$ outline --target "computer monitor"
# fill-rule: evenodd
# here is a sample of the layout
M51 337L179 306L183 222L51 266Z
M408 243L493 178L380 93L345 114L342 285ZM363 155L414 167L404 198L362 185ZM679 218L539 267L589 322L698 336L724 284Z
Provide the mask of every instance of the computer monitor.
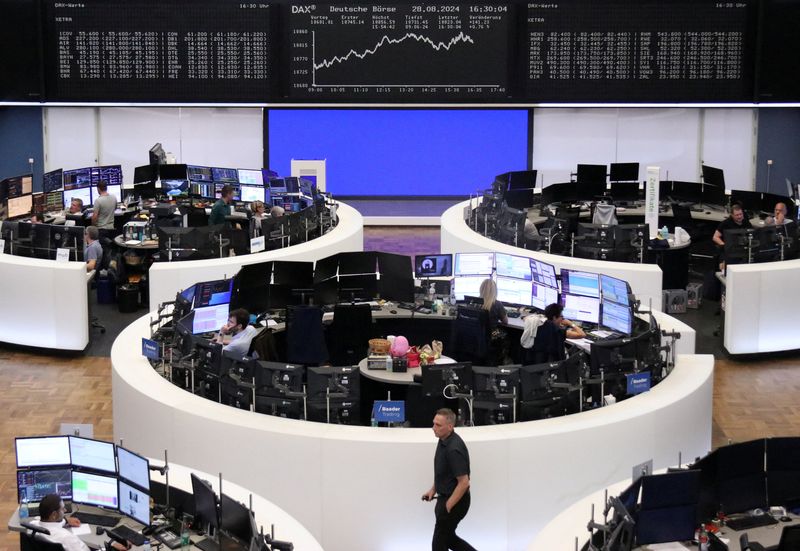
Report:
M531 304L530 305L542 311L549 305L559 302L559 294L558 289L537 283L533 281L532 286Z
M290 176L284 178L287 193L299 193L300 189L299 184L299 178Z
M722 169L705 165L701 165L703 183L709 184L725 189L724 173Z
M252 185L262 187L264 186L264 181L261 170L242 169L238 169L238 180L240 184Z
M122 168L121 165L108 165L102 166L91 167L90 171L91 175L91 185L96 186L100 181L104 182L109 186L122 186L123 182Z
M213 177L211 168L206 166L191 165L187 165L187 178L194 182L202 182L209 183L213 181Z
M754 260L756 255L760 248L761 241L755 228L728 229L723 232L725 260L727 264L742 263L748 263Z
M63 169L57 169L52 171L48 172L43 175L43 186L42 191L45 193L62 190L63 184Z
M441 397L446 387L448 396L452 396L453 393L464 394L468 394L473 388L473 383L472 366L470 362L457 362L459 363L439 364L426 364L422 365L422 386L423 394L427 396Z
M131 485L120 479L118 481L119 511L123 514L145 526L149 526L151 523L150 515L149 494Z
M603 300L608 300L627 306L629 305L629 299L630 289L629 285L626 281L603 274L600 274L600 280L602 296Z
M615 245L615 234L614 230L615 226L611 226L602 224L594 224L582 222L578 224L578 231L577 233L580 238L579 242L582 246L586 246L600 248L613 249Z
M309 367L307 374L307 392L309 401L316 401L325 400L329 393L331 397L358 400L360 392L359 371L358 366L346 366L344 367Z
M241 200L247 202L259 201L264 202L265 198L265 189L262 184L261 186L253 185L242 184L240 187L240 192Z
M195 307L203 307L229 303L233 286L233 279L223 279L197 283L195 286Z
M533 283L529 280L519 279L508 277L496 276L497 294L497 300L505 304L513 305L532 306L532 297L533 293L532 288Z
M711 184L704 184L701 191L702 202L707 205L723 205L727 204L728 199L726 195L725 187L716 186Z
M63 207L68 210L73 198L77 198L81 199L84 208L91 205L91 187L84 187L82 188L65 189L63 193Z
M621 202L636 201L641 197L638 182L612 182L611 184L610 193L615 203Z
M211 306L201 307L196 307L193 312L194 314L192 329L192 334L200 334L219 330L222 326L228 323L229 315L229 303L224 303Z
M17 486L18 502L37 503L48 494L56 494L65 500L72 500L72 481L70 468L53 469L17 470Z
M525 280L532 281L532 275L531 258L501 253L495 253L496 275L500 276Z
M64 207L63 191L53 191L44 193L44 197L43 201L44 205L44 212L52 212L61 211Z
M513 394L518 392L520 376L519 371L520 365L507 365L498 367L491 366L472 366L473 380L473 388L476 396L495 396L503 394Z
M483 275L488 276L492 274L494 265L494 252L480 252L478 253L456 253L455 258L455 264L454 275L459 276L470 276Z
M70 465L70 448L68 436L44 436L42 437L15 437L16 461L17 468Z
M482 283L488 277L480 276L456 276L453 280L453 293L456 299L456 300L463 301L465 296L480 296L480 287Z
M308 197L312 197L316 191L316 179L312 180L307 176L300 179L299 188L300 186L300 193Z
M149 460L124 448L117 446L117 454L119 466L119 477L124 480L141 488L149 492L150 486Z
M218 529L220 524L219 521L219 511L217 505L217 497L209 482L199 478L196 474L192 473L191 476L192 489L195 505L195 519L198 525L202 527L205 532L210 533L209 528Z
M603 340L592 342L590 349L590 373L593 377L598 375L602 369L605 374L621 373L633 370L636 359L636 346L633 339L619 339Z
M534 259L530 259L530 269L532 276L532 280L536 283L551 287L558 288L558 280L556 276L555 268L553 265Z
M606 183L608 168L606 165L600 165L578 164L577 167L577 183L579 184Z
M162 191L169 197L187 194L189 191L189 181L185 179L166 179L162 178L160 181Z
M561 269L561 283L562 291L568 294L599 298L600 294L599 279L598 274L580 271L565 269Z
M214 182L227 183L238 183L238 171L233 168L229 168L211 167L212 178Z
M31 214L33 206L33 198L31 194L27 194L16 198L9 198L7 202L7 214L8 218L14 218L28 216Z
M610 171L609 180L612 182L637 182L639 179L639 170L640 164L638 163L610 163Z
M546 363L527 365L522 366L518 372L520 380L520 401L533 401L543 399L549 395L551 391L551 383L557 382L557 376L559 363Z
M166 164L167 161L166 154L161 143L160 142L155 144L148 150L149 162L152 165L159 165Z
M226 185L232 188L233 192L233 200L241 200L241 189L239 184L234 182L214 182L214 198L218 199L221 198L221 194L222 190Z
M305 366L280 362L275 362L259 361L256 370L255 368L256 390L257 396L261 395L277 397L287 397L294 393L302 393L305 371Z
M87 188L91 186L91 168L89 167L63 171L63 186L65 190L81 188Z
M362 252L345 252L337 254L338 260L338 272L339 276L346 275L371 274L377 272L377 253L373 251L364 251Z
M527 189L535 188L537 176L537 170L527 170L525 171L514 171L507 173L508 179L508 190Z
M694 203L702 203L702 184L695 182L673 181L670 196L673 200L678 201Z
M220 517L221 529L228 535L235 538L239 541L248 544L252 538L257 534L253 532L254 523L253 516L248 507L223 493L220 502Z
M69 436L70 450L71 459L73 467L101 471L109 473L117 473L116 463L115 448L114 443L73 436Z
M139 166L134 168L133 184L141 184L154 183L158 176L158 171L157 166L148 164L148 165Z
M600 312L600 299L595 297L591 297L572 294L566 292L562 292L560 297L563 308L563 316L567 319L596 324L599 324Z
M107 476L81 471L72 471L72 484L73 502L91 505L103 508L117 510L119 506L117 478L114 476Z
M446 254L442 255L419 255L415 256L415 274L417 278L442 277L448 277L452 276L453 268L452 263L453 261L452 254Z
M600 325L607 328L622 334L626 336L630 336L632 332L632 326L633 316L631 308L605 299L602 302L601 312L602 316Z
M697 509L700 496L700 471L690 470L643 476L641 480L641 497L636 524L637 544L646 544L692 540L697 524Z
M258 413L286 418L297 419L303 418L303 401L299 398L292 398L272 396L266 396L256 395L254 409Z
M283 178L270 178L268 181L270 189L273 195L278 194L283 194L287 193L286 183Z

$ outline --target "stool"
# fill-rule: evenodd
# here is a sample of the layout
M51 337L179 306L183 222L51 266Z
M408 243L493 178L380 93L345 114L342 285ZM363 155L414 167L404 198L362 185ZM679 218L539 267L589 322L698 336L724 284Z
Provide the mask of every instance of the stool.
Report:
M118 307L120 313L132 313L137 311L139 300L139 291L138 286L125 284L119 287L118 292Z

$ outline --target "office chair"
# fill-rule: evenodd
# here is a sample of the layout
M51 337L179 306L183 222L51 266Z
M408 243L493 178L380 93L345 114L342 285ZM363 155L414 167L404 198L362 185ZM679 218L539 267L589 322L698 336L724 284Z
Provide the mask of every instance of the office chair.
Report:
M750 542L746 532L740 535L740 546L742 551L800 551L800 525L792 525L788 526L784 526L781 535L778 545L765 547L756 541Z
M612 204L600 203L596 203L593 205L592 224L599 225L617 225L618 221L616 215L616 207Z
M289 363L309 365L320 365L328 360L328 352L325 340L322 318L323 312L319 306L289 306L287 310L286 331L286 356Z
M480 307L461 305L457 306L457 315L453 327L453 335L454 349L458 355L458 359L462 361L470 361L484 365L496 365L497 361L491 362L491 353L488 311Z
M208 224L209 215L206 213L205 208L197 207L192 206L188 208L188 212L186 213L187 219L187 227L196 227L207 226Z
M20 524L26 530L20 533L20 551L64 551L63 546L59 543L49 541L43 537L50 534L50 531L40 526L34 525L28 522L24 522Z
M367 304L348 305L340 304L335 306L333 323L329 326L330 360L335 366L355 365L368 355L368 342L373 336L371 307Z

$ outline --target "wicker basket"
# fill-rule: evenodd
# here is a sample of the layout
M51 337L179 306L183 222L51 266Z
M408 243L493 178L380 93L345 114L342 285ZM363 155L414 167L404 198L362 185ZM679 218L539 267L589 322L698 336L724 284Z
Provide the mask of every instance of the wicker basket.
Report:
M388 354L390 350L391 344L389 340L381 338L373 338L368 341L369 346L370 354L377 354L379 355Z

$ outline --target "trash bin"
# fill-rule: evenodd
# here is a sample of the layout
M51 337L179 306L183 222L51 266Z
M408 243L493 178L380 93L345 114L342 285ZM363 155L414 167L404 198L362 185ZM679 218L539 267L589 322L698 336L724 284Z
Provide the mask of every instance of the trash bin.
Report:
M120 313L132 313L137 311L139 300L139 291L138 286L126 284L119 287L118 292L118 307Z
M104 278L99 278L96 283L97 289L97 300L98 304L111 304L115 301L114 282L111 278L106 277Z

